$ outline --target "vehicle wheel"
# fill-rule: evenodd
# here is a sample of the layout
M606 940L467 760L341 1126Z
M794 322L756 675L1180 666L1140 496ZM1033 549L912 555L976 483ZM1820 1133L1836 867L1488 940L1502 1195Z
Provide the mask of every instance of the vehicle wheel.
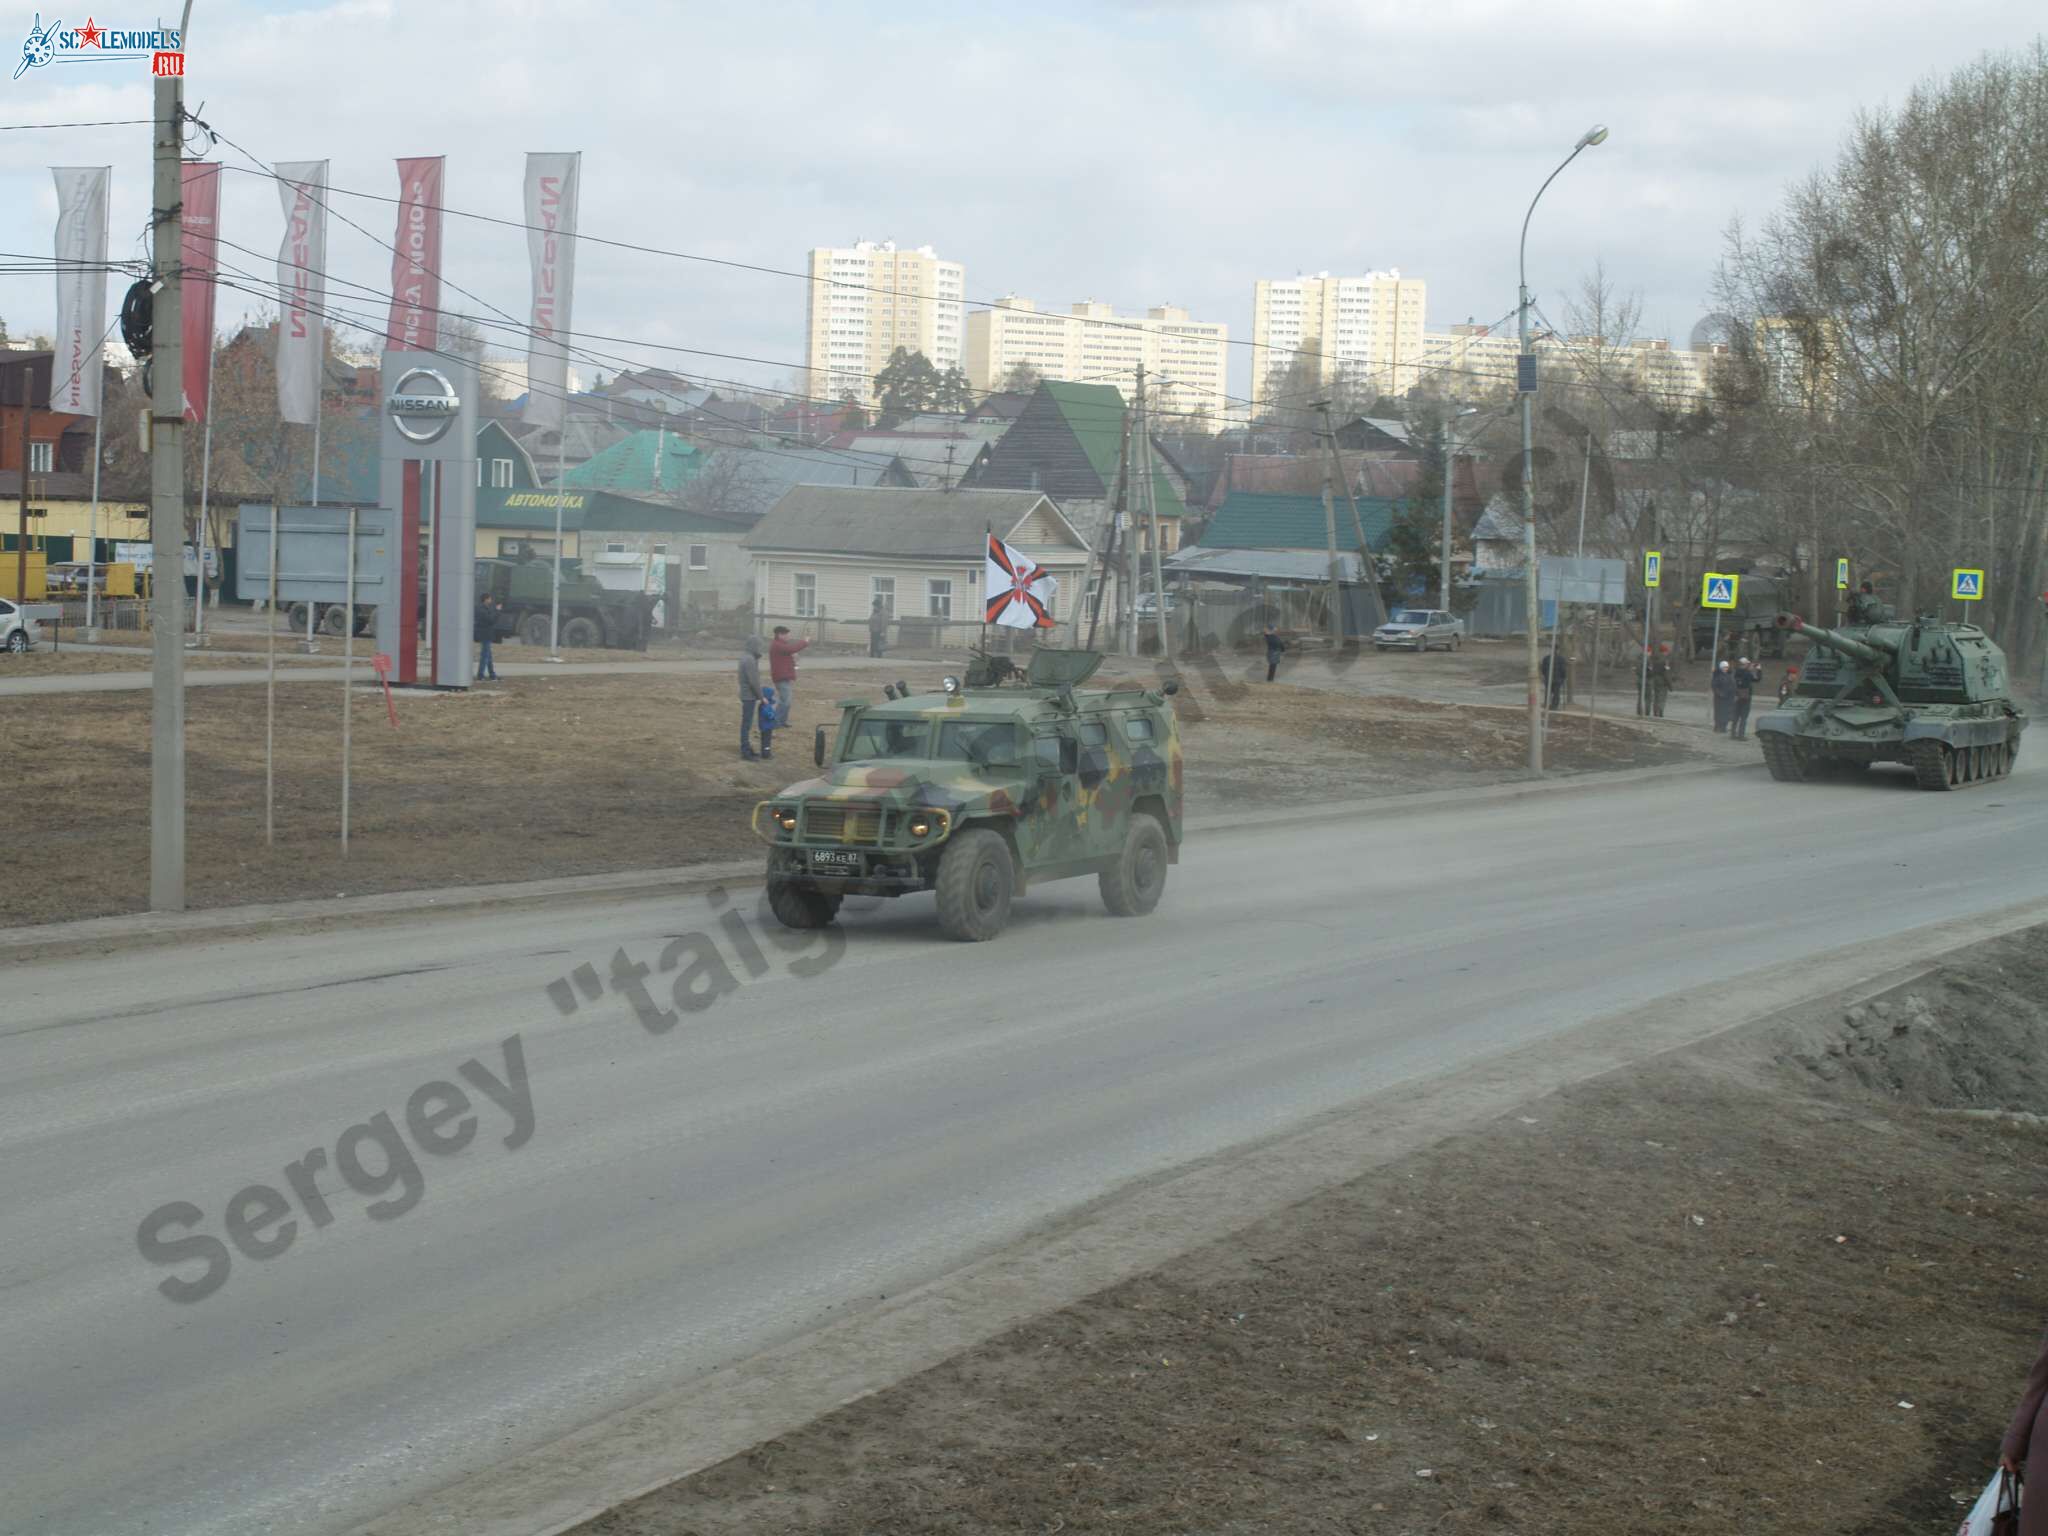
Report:
M342 607L329 607L320 617L317 626L319 632L332 637L341 637L345 635L347 627L347 615Z
M1155 816L1140 812L1133 820L1125 845L1115 867L1099 874L1099 887L1103 902L1110 913L1117 916L1141 916L1153 912L1163 892L1169 860L1169 848L1166 833Z
M766 883L766 892L771 910L783 927L801 930L823 928L834 921L843 899L840 895L824 892L791 879L783 878L774 872L771 861L771 872Z
M588 617L579 616L570 619L562 626L561 635L563 644L572 648L589 648L601 645L603 638L602 630L596 621Z
M1453 635L1451 647L1454 653L1460 651L1462 647L1462 635Z
M953 836L941 857L935 889L941 928L950 938L977 943L996 937L1006 924L1014 883L1014 871L1008 846L997 833L983 828L970 828Z
M29 649L27 633L22 629L16 629L9 634L6 645L7 650L14 653L24 653Z
M548 646L550 638L550 622L546 615L538 613L529 613L520 620L517 629L520 640L528 646L536 648Z
M288 624L294 633L302 633L306 630L309 610L306 603L301 602L292 604L287 611Z

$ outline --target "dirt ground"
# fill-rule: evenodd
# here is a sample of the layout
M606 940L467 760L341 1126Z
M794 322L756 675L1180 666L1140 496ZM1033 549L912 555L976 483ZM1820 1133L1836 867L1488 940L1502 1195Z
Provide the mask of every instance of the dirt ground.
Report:
M838 697L875 691L823 673L800 685L797 708L772 764L737 759L738 700L728 679L705 675L522 677L462 694L400 694L395 731L376 692L358 689L353 720L351 856L339 856L341 684L278 683L276 847L266 848L263 829L264 689L257 685L188 692L188 900L196 907L565 876L751 857L761 848L747 825L756 802L810 771L813 727L835 720ZM1382 697L1356 698L1276 683L1229 698L1193 693L1181 697L1189 812L1383 794L1492 781L1519 773L1523 743L1517 713ZM0 886L0 926L141 910L147 897L148 693L0 698L0 738L23 770L0 807L0 847L21 851L25 877ZM1628 767L1685 759L1687 750L1606 721L1588 736L1583 721L1560 724L1552 739L1558 768Z
M583 1536L796 1536L800 1533L1302 1533L1736 1536L1950 1531L1986 1479L2048 1311L2041 1254L2048 1243L2048 1131L2026 1116L2048 1112L2048 929L1989 943L1864 1007L1822 1007L1565 1091L1319 1197L580 1527Z
M148 672L152 659L145 655L88 651L66 647L60 651L51 649L46 643L42 648L23 654L0 654L0 682L22 678L128 672ZM216 656L201 652L187 652L187 666L194 669L242 669L252 664L250 657L231 655Z

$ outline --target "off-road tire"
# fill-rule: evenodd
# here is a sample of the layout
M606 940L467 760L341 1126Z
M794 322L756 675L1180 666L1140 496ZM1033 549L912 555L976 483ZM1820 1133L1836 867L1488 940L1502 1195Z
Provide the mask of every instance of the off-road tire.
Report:
M790 929L805 930L825 927L835 920L843 899L839 894L825 892L772 872L766 883L766 894L771 911L783 926Z
M309 613L309 605L303 602L290 604L286 612L286 616L289 628L295 633L303 634L306 630Z
M1794 740L1779 732L1759 733L1758 738L1766 765L1773 779L1780 782L1804 782L1809 776L1809 767L1804 754Z
M1155 909L1163 893L1169 862L1169 847L1166 833L1155 816L1141 812L1133 817L1123 849L1114 866L1099 873L1098 882L1103 904L1112 915L1123 917L1148 915Z
M337 638L345 636L347 631L348 617L342 606L331 606L321 616L317 624L318 633Z
M941 855L936 883L936 898L941 929L950 937L965 942L980 942L995 938L1006 924L1014 887L1014 869L1009 849L999 833L983 828L969 828L954 835Z
M563 645L573 648L592 648L603 644L603 632L597 621L589 617L580 615L569 619L562 625L561 640Z
M548 646L550 639L550 622L546 615L538 613L528 613L518 622L517 631L520 641L529 647L538 648Z

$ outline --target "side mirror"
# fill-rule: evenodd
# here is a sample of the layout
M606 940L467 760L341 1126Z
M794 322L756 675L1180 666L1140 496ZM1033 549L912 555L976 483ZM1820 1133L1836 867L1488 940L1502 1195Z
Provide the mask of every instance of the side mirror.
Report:
M1059 761L1062 774L1071 775L1078 771L1078 744L1072 737L1062 736L1059 742Z
M816 727L814 741L814 764L820 767L824 766L826 751L826 728L823 724Z

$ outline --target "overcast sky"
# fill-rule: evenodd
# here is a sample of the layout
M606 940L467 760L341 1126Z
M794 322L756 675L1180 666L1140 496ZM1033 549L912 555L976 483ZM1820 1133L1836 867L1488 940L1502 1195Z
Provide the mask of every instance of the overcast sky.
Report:
M331 158L335 187L392 195L395 155L446 154L448 206L518 219L524 151L582 149L584 231L691 254L799 271L809 246L891 238L965 263L970 299L1021 293L1051 307L1090 296L1129 310L1170 301L1249 340L1254 278L1393 267L1428 281L1428 325L1498 318L1515 303L1515 235L1530 195L1588 125L1604 121L1613 134L1552 186L1530 232L1530 280L1551 312L1596 260L1644 301L1643 333L1683 342L1707 309L1712 270L1728 220L1766 215L1787 183L1830 158L1856 108L1899 99L1918 78L2030 40L2041 27L2039 0L1329 0L1016 5L619 3L595 8L460 0L290 5L195 0L187 102L261 160ZM806 283L792 278L585 246L578 271L574 327L635 340L603 349L712 376L782 384L801 356ZM113 255L137 256L148 207L147 127L0 133L0 250L47 255L55 218L51 164L113 164ZM8 84L7 124L148 117L144 65L36 68ZM526 313L526 253L520 232L451 218L444 259L447 277L515 315ZM221 237L264 254L224 260L268 274L282 228L274 184L227 175ZM330 235L330 265L343 279L388 288L389 252L340 225ZM51 279L0 276L0 311L17 333L51 326ZM44 20L151 26L155 10L43 0ZM393 209L340 197L335 207L389 239ZM34 9L25 2L1 39L10 71ZM667 345L765 360L757 365L661 349ZM224 327L256 302L223 294ZM1233 390L1249 386L1244 348L1234 348Z

